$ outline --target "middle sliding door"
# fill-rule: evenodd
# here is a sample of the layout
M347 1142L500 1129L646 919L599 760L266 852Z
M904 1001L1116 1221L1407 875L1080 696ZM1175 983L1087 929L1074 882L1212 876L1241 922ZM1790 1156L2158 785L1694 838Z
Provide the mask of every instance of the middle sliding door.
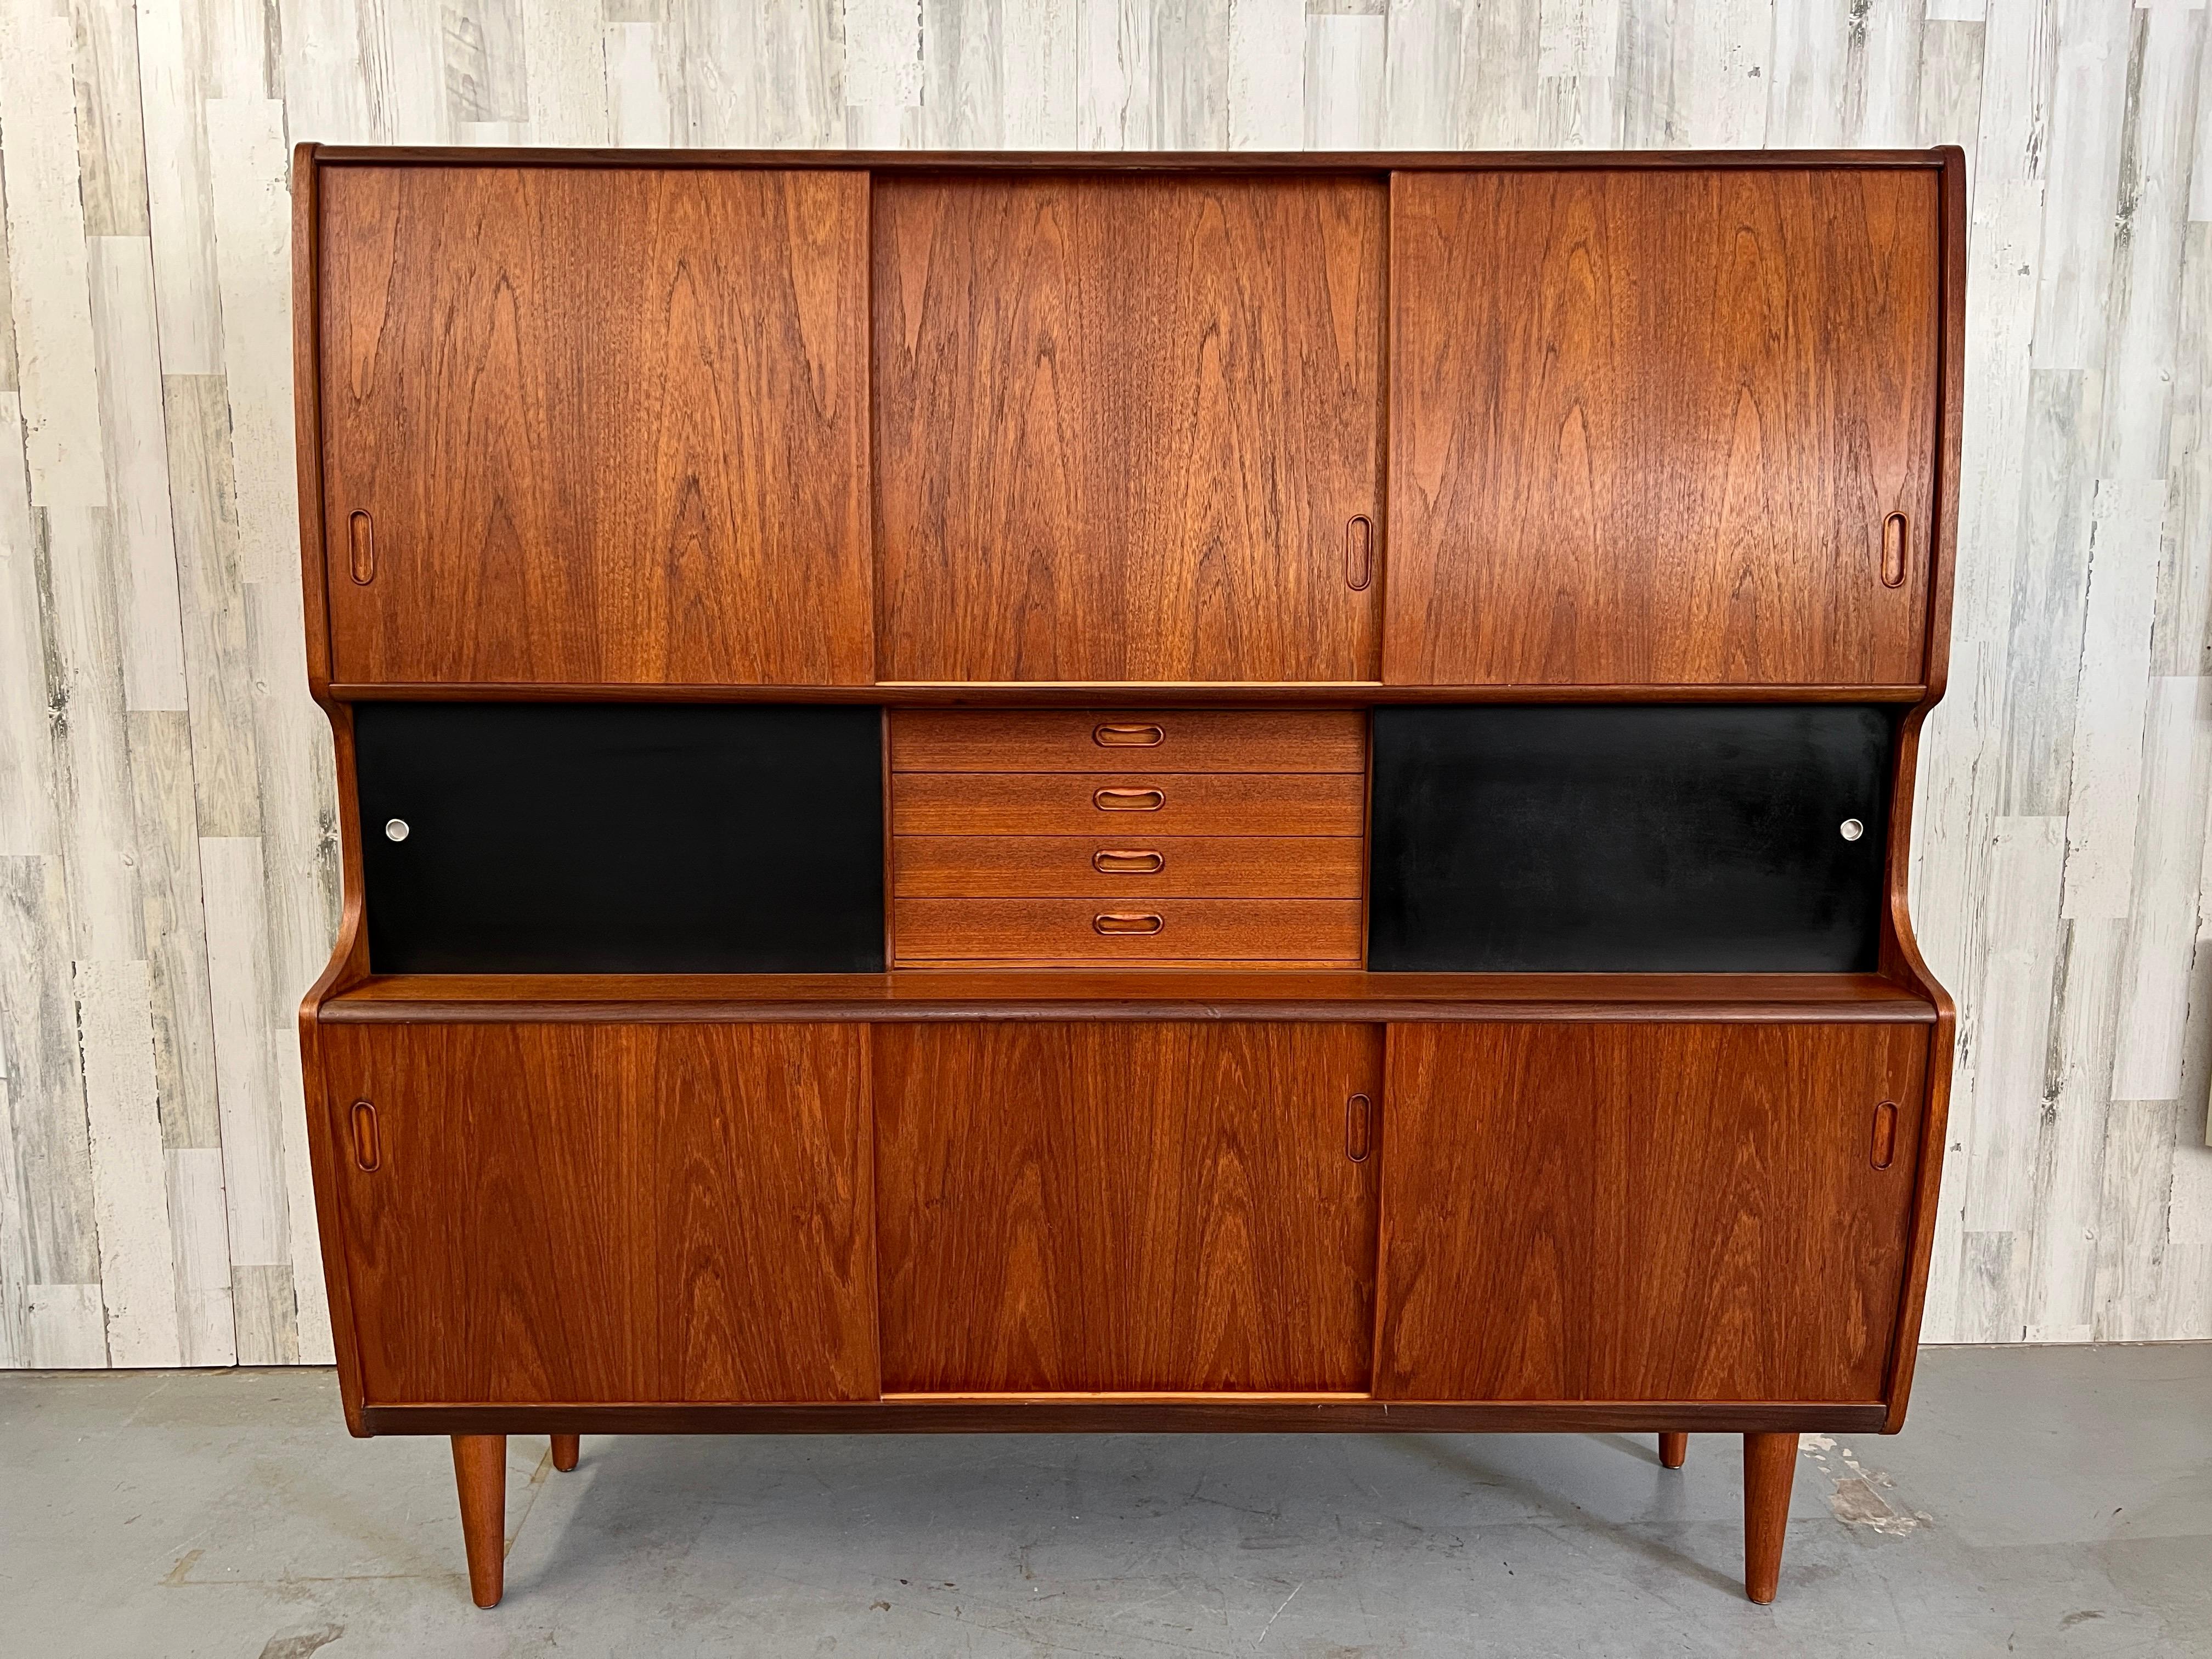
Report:
M1376 1136L1383 1036L1380 1026L1288 1024L1097 1022L878 1024L874 1051L882 1362L884 1392L1364 1391L1370 1370L1380 1161Z
M1376 175L1038 173L878 174L874 183L872 308L880 678L888 681L1348 681L1377 678L1383 424L1386 184Z

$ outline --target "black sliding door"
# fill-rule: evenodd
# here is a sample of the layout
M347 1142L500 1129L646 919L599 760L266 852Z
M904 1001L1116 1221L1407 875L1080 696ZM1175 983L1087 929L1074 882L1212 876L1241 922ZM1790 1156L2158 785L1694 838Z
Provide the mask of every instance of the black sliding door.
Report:
M1876 964L1894 714L1874 706L1644 705L1387 708L1374 713L1370 967L1380 971L1869 971Z
M877 971L884 968L881 713L872 707L362 703L354 708L371 964L377 973Z

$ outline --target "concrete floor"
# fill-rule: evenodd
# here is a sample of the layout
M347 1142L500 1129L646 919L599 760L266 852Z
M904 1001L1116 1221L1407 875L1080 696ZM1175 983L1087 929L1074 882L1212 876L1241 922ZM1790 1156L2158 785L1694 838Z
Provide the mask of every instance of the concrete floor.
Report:
M1905 1433L1805 1443L1778 1603L1756 1608L1741 1596L1739 1443L1695 1436L1685 1471L1662 1471L1649 1438L1618 1436L586 1438L577 1473L552 1473L542 1437L510 1440L507 1600L490 1613L469 1605L446 1442L346 1437L326 1370L0 1375L0 1653L58 1659L104 1656L624 1655L1187 1656L1254 1653L1308 1659L1408 1655L2212 1655L2212 1344L2149 1347L1929 1351Z

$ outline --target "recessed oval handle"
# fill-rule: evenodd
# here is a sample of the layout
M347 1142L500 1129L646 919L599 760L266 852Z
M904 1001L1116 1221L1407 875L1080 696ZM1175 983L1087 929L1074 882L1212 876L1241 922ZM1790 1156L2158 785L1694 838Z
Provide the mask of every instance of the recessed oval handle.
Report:
M1094 792L1094 805L1101 811L1158 811L1164 805L1164 792L1156 788L1104 787Z
M375 573L375 554L371 517L366 511L356 510L350 515L349 520L349 540L351 578L356 584L365 586L373 582Z
M1373 1129L1371 1101L1366 1094L1354 1094L1348 1099L1346 1127L1346 1150L1348 1159L1355 1164L1364 1162L1371 1151Z
M1893 1165L1895 1152L1898 1108L1894 1103L1885 1101L1877 1105L1875 1112L1870 1156L1873 1167L1879 1170L1886 1170Z
M1156 724L1101 724L1094 728L1093 739L1097 745L1114 747L1156 747L1164 740L1164 728Z
M1164 919L1157 914L1103 913L1094 916L1093 930L1102 935L1120 934L1156 934L1163 929Z
M1119 850L1103 849L1094 852L1091 860L1094 869L1102 873L1116 874L1149 874L1160 872L1164 868L1164 855L1159 852L1152 850Z
M356 1166L364 1172L374 1172L380 1166L380 1142L376 1112L373 1103L366 1100L357 1100L351 1108L350 1120Z
M1886 586L1895 588L1903 585L1905 574L1907 520L1903 512L1893 512L1885 518L1883 525L1881 578Z
M1366 590L1371 581L1373 568L1374 526L1370 516L1363 514L1354 515L1347 521L1345 550L1345 574L1347 586L1355 592Z

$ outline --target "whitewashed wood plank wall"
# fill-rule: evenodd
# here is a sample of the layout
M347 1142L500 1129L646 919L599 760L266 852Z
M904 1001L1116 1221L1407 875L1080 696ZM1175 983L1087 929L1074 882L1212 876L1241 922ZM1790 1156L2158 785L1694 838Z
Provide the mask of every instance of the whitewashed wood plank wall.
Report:
M643 0L575 7L477 0L0 0L0 187L6 198L0 343L0 1367L324 1361L331 1353L302 1147L293 1006L323 959L338 903L330 748L302 684L289 379L286 149L289 142L1188 149L1964 145L1973 160L1966 482L1952 696L1928 728L1917 905L1929 956L1962 1002L1961 1047L1928 1336L1939 1341L2212 1337L2212 914L2205 814L2212 761L2212 106L2204 0L789 0L775 7Z

